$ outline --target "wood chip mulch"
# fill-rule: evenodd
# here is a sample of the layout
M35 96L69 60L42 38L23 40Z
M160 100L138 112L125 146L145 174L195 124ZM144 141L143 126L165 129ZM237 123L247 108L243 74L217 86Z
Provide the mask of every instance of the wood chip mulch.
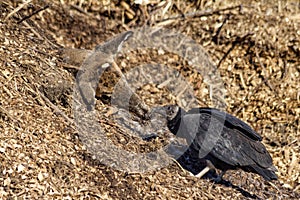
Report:
M5 0L0 2L0 172L0 199L24 198L29 199L225 199L300 199L300 45L300 6L298 1L200 1L165 1L153 0L141 5L133 1L79 0L67 0L57 1L43 0L11 1ZM63 47L91 49L116 34L131 29L135 29L144 25L158 26L177 31L188 36L203 46L217 67L226 89L226 110L249 124L263 136L263 142L272 156L278 171L279 180L268 183L257 175L239 170L226 172L225 183L217 184L208 179L198 179L185 172L175 162L158 170L142 173L129 173L112 168L94 159L81 142L76 127L73 122L72 94L77 68L66 63L60 53ZM121 56L117 62L125 74L133 66L148 63L163 63L181 73L192 86L199 106L213 106L208 87L199 73L184 60L171 53L161 55L158 49L148 52L138 51ZM157 149L167 143L165 136L147 142L127 134L105 115L109 110L110 104L98 98L97 103L99 121L104 127L112 142L132 151ZM164 89L149 83L136 91L149 106L178 103L178 98ZM112 92L107 83L106 93Z

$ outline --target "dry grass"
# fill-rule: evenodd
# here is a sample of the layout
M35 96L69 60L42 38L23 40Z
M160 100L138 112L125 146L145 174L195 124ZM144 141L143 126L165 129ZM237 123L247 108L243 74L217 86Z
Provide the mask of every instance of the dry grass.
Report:
M0 161L0 198L5 199L18 197L25 198L51 198L148 199L241 199L255 197L263 199L300 199L300 193L300 142L300 22L299 1L258 1L244 2L243 7L214 12L213 11L237 5L242 1L199 1L192 3L185 1L174 1L170 7L160 6L159 1L155 1L147 6L91 0L87 1L71 0L58 2L32 0L25 3L21 1L1 1L0 6L0 86ZM54 105L72 119L72 89L76 71L63 62L60 52L60 47L71 47L91 49L113 35L146 24L146 19L152 26L159 23L167 28L179 31L191 37L205 48L218 67L227 92L226 100L228 113L232 113L251 124L263 137L263 141L273 158L278 171L279 180L269 184L256 175L237 171L227 173L225 179L230 180L235 186L215 184L209 180L192 177L185 173L174 163L158 171L141 174L127 174L108 167L92 159L78 138L78 133L74 125L54 109ZM200 75L191 69L186 62L172 55L162 56L152 53L138 52L128 60L118 60L119 64L125 72L128 66L151 62L168 63L169 66L180 71L193 86L200 105L212 106L206 87ZM114 141L129 149L139 148L143 151L163 144L158 140L148 144L135 138L127 138L121 129L116 129L113 122L103 120L104 125ZM150 105L176 102L176 98L164 94L162 90L149 85L138 91L141 96ZM164 20L173 16L180 16L180 12L185 14L190 13L190 17ZM196 10L207 10L206 16L195 15ZM99 100L98 105L99 109L105 110L108 106ZM45 101L44 94L51 102ZM106 118L100 113L99 118Z

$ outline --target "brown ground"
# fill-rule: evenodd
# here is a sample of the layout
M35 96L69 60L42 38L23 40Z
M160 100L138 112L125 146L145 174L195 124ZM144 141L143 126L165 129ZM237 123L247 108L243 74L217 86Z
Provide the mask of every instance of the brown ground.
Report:
M9 1L5 0L0 2L0 61L1 65L0 82L1 87L0 110L0 199L20 198L61 198L132 199L241 199L249 198L274 199L300 199L300 193L300 143L300 11L299 1L245 1L243 7L221 10L237 5L243 1L196 1L176 1L163 13L164 5L155 0L146 6L142 6L131 3L126 4L115 1L96 0L82 1L77 0L51 1L43 1L33 0L26 4L22 1ZM157 171L140 174L129 174L113 169L91 159L78 138L78 134L74 126L55 110L55 105L72 119L72 88L76 71L64 63L59 51L61 47L71 47L91 49L115 34L147 24L156 25L167 18L181 14L193 13L196 9L210 12L205 16L194 15L190 17L164 21L165 28L174 29L191 37L204 47L218 67L227 91L226 101L227 111L250 123L263 137L263 141L273 158L278 171L279 180L269 183L257 175L240 171L230 171L225 176L233 185L215 183L206 179L198 179L187 174L174 164ZM193 86L200 106L212 106L200 75L191 69L188 64L169 55L169 66L180 71ZM148 105L175 103L177 98L168 95L163 95L162 90L151 84L140 89L139 93ZM121 130L114 130L113 122L108 121L104 122L115 141L130 149L132 145L141 145L145 148L162 144L157 139L147 146L147 142L134 138L130 142ZM139 52L125 62L135 64L160 61L166 59ZM105 108L109 106L98 100L99 108Z

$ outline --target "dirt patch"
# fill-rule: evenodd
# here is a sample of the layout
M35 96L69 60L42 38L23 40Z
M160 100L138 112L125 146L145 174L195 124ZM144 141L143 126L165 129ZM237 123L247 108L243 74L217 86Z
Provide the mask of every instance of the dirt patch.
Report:
M299 151L300 125L300 7L299 2L287 1L251 1L251 3L240 1L174 1L170 4L164 4L159 1L152 1L148 5L111 1L45 1L1 1L0 6L0 70L0 128L0 171L0 197L4 199L19 197L36 198L77 198L114 199L243 199L250 198L273 199L300 199ZM156 26L160 25L187 35L203 46L217 67L226 89L226 106L227 111L246 121L263 136L263 141L273 158L274 164L278 169L279 180L271 183L266 182L259 176L241 171L229 171L223 179L230 181L217 185L208 179L198 179L187 174L175 163L156 171L139 174L128 174L103 165L87 152L79 139L76 127L67 120L73 118L72 94L77 68L65 63L61 53L63 47L91 49L118 33L143 26L144 25ZM158 49L147 52L132 52L118 58L117 62L124 73L136 66L146 63L162 63L173 69L178 70L193 88L199 106L213 106L207 85L200 74L189 65L188 61L181 59L170 53L162 55ZM127 134L105 115L110 112L108 98L115 80L109 83L108 73L100 84L105 84L97 101L98 117L112 141L131 151L150 151L168 143L168 137L163 137L147 142ZM147 84L136 91L149 106L180 102L179 98L154 84Z

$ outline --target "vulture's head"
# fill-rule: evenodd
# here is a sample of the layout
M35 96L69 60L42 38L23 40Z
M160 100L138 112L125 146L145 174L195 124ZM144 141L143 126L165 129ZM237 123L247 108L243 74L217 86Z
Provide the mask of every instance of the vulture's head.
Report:
M181 118L185 113L185 111L178 106L176 105L167 105L165 106L157 107L152 110L153 115L155 113L161 114L160 115L167 121L167 125L169 129L172 133L176 135L181 123Z

